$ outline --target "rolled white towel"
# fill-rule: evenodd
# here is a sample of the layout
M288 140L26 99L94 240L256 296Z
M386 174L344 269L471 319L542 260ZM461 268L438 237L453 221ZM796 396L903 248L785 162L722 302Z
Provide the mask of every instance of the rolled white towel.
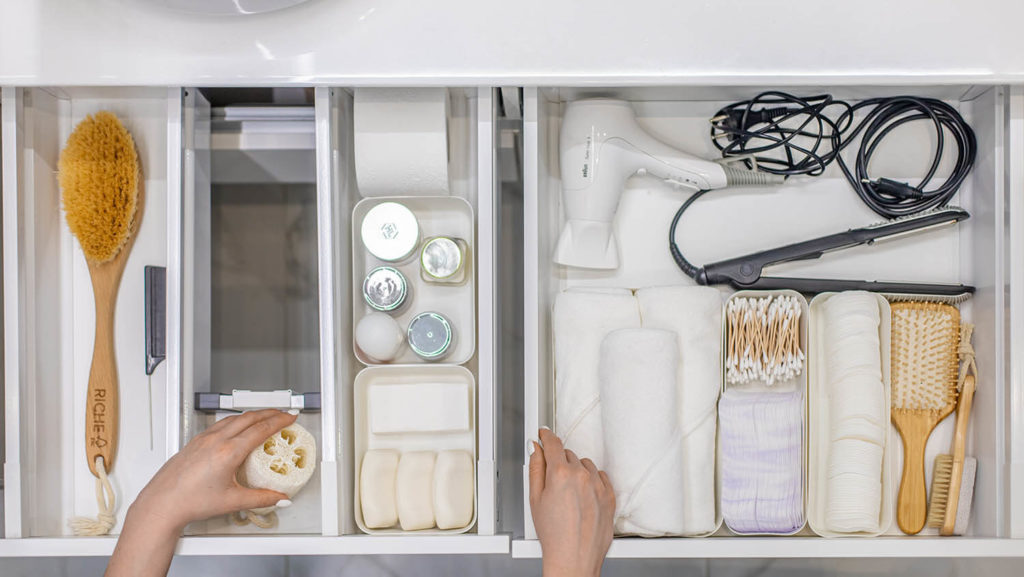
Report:
M637 301L629 289L572 289L557 295L553 312L553 327L555 358L555 385L556 399L555 432L562 438L566 448L573 450L581 457L588 457L600 468L604 468L604 450L599 389L599 363L601 342L609 332L619 329L640 327L640 316Z
M679 489L684 495L684 534L697 535L712 532L717 528L715 478L717 403L722 381L721 339L722 323L722 296L718 290L710 287L656 287L641 289L636 293L644 328L670 330L677 333L680 351L677 381L678 393L677 400L682 432L684 482Z
M676 334L671 331L646 329L626 329L610 332L600 348L600 388L604 434L606 471L616 494L615 530L616 534L654 537L684 534L684 495L682 490L685 486L679 417L676 407L676 380L679 358L679 349Z

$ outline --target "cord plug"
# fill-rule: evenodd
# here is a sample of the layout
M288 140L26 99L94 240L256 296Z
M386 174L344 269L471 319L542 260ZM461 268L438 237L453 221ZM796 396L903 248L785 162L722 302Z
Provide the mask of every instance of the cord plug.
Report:
M748 111L744 108L733 108L710 119L710 122L732 140L739 138L740 134L757 125L767 123L795 111L787 107L774 107Z
M886 178L879 178L872 182L867 181L877 192L902 199L918 199L923 198L924 194L921 190L906 183Z

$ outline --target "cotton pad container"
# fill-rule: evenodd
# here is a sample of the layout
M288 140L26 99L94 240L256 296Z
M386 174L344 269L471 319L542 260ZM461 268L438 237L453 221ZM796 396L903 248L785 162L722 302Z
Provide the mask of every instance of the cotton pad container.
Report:
M890 376L891 316L888 302L879 294L857 291L842 293L824 293L816 297L810 304L809 405L812 409L809 425L810 472L808 522L815 533L827 537L863 537L881 535L892 525L894 512L893 453L890 438Z

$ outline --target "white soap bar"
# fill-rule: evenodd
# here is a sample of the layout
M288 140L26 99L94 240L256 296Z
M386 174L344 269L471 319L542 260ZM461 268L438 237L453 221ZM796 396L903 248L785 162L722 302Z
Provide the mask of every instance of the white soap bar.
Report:
M370 427L373 434L444 432L466 431L470 429L470 408L469 385L465 383L424 383L420 384L393 384L372 386L369 390Z
M393 527L398 523L398 515L396 505L396 480L399 461L399 452L391 450L370 450L364 455L360 475L360 502L364 524L371 529L379 529Z
M434 503L437 528L444 530L464 528L472 522L474 507L474 480L473 461L471 456L467 451L456 450L440 452L437 456L435 468L434 493Z
M398 516L401 528L406 531L429 529L435 527L435 519L433 503L433 485L436 453L428 451L403 453L398 465L396 496Z

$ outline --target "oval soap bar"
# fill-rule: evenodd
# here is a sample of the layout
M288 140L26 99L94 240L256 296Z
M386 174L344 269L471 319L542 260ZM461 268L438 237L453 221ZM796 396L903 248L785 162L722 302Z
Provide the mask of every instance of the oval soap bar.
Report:
M472 456L467 452L458 450L440 452L437 456L435 467L434 490L434 507L437 528L444 530L466 528L472 521L474 510L474 473Z
M242 485L252 488L275 490L287 494L290 499L307 484L316 468L316 441L310 432L296 423L286 427L268 438L259 446L249 454L239 471L238 480ZM252 510L258 514L264 515L274 511L274 506Z
M430 451L404 452L399 462L397 477L396 496L398 515L401 528L406 531L429 529L435 527L435 519L433 501L433 485L436 454Z
M399 523L395 497L396 479L399 460L399 452L392 450L370 450L364 454L360 475L360 504L364 523L368 529L380 529L393 527Z

